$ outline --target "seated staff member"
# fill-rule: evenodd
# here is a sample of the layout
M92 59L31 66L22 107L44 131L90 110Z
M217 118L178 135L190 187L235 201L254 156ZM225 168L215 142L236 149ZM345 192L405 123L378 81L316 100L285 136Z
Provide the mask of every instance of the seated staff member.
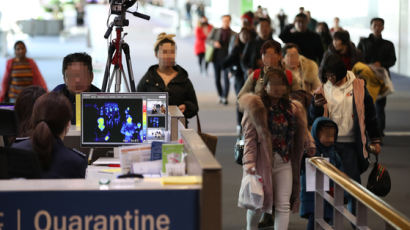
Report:
M46 93L44 89L38 86L29 86L22 91L17 98L14 110L17 118L18 126L17 138L16 141L18 141L21 139L27 139L29 135L30 130L32 129L30 121L33 110L34 103L39 97Z
M63 75L64 83L59 85L53 89L53 92L59 92L68 98L72 105L73 114L75 114L75 94L85 92L100 92L100 89L95 86L91 84L93 80L93 75L92 58L86 53L73 53L64 57L62 71ZM72 116L72 124L75 124L75 116Z
M158 64L152 65L138 83L137 90L139 92L168 92L169 96L169 105L177 105L186 118L191 118L198 114L198 106L196 94L188 75L187 71L180 66L175 64L176 48L176 44L172 37L176 36L172 34L160 33L157 38L157 40L154 45L155 56L158 58Z
M33 125L33 129L31 132L30 139L19 142L12 145L13 148L22 149L32 151L38 154L41 163L42 173L42 178L84 178L87 164L84 154L71 150L64 146L63 140L70 127L70 122L72 114L70 103L65 96L55 92L51 92L43 95L37 99L34 105L31 121Z

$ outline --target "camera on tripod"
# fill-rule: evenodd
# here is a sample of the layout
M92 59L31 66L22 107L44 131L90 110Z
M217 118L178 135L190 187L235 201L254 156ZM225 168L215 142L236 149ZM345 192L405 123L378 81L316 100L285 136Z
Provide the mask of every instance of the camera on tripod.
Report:
M110 0L110 5L111 13L114 14L121 15L125 14L126 10L133 5L134 5L137 0Z
M110 0L110 9L112 14L120 15L114 19L113 25L121 27L130 25L129 24L129 22L126 18L125 20L125 12L126 14L128 8L135 4L135 2L138 0Z
M115 92L119 92L121 84L121 78L124 78L124 82L128 91L131 92L136 92L134 79L131 62L130 51L129 45L124 41L124 37L127 33L126 32L124 36L122 35L123 27L129 25L129 21L124 17L127 12L135 16L146 20L150 20L150 16L140 13L136 11L134 12L128 11L126 10L137 2L137 0L110 0L110 15L108 16L108 20L112 14L118 15L114 19L109 25L105 34L103 38L108 39L112 32L114 26L116 35L115 39L110 40L110 44L108 48L108 53L102 88L101 88L103 92L109 92L112 83L115 77ZM122 62L122 54L124 51L127 67L129 80L129 84L128 84ZM114 69L110 77L110 73L111 65L113 65Z

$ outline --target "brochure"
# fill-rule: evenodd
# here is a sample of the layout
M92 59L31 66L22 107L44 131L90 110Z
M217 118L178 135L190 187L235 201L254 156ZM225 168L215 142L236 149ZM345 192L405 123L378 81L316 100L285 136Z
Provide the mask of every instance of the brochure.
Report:
M163 144L162 147L162 172L165 173L166 173L166 166L167 164L171 164L182 163L183 157L184 145L182 144Z

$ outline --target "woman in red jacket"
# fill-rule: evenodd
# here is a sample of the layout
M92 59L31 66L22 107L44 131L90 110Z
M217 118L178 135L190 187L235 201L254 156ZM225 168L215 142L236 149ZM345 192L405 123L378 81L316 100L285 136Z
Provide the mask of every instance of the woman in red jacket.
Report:
M195 31L195 42L194 49L195 53L198 57L200 70L201 73L205 71L206 72L207 71L208 63L204 60L206 48L205 47L206 38L212 30L213 26L209 24L207 19L204 15L203 17L201 17L198 23L198 25Z
M25 57L27 52L25 44L21 41L17 41L14 45L15 57L7 61L5 73L3 76L1 93L0 94L0 102L6 102L15 103L17 97L20 92L26 87L32 85L37 85L43 88L47 91L47 86L36 64L33 59Z

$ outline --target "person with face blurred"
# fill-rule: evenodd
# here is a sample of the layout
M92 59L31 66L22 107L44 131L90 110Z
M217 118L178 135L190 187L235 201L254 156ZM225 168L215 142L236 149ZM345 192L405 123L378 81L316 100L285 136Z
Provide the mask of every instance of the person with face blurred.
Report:
M294 23L287 26L282 30L279 36L284 43L294 43L298 45L300 49L300 54L301 54L310 59L315 61L316 63L320 63L322 59L323 53L323 48L321 42L320 36L313 31L308 30L308 19L307 15L303 13L300 13L295 16Z
M382 32L384 29L384 20L381 18L373 18L370 23L372 33L366 38L361 39L358 45L358 49L362 51L364 57L365 63L374 65L378 67L384 67L388 72L390 76L389 68L393 66L396 62L395 49L393 43L389 41L382 38ZM376 109L381 131L384 137L385 121L385 108L387 100L386 96L376 100Z
M34 60L30 58L26 57L27 50L24 42L20 41L16 41L14 45L15 57L8 60L6 64L6 68L5 72L3 76L2 85L0 96L0 102L15 103L16 100L20 92L25 88L32 85L36 85L41 87L47 91L47 85Z
M333 36L335 32L339 31L343 31L344 30L340 25L340 21L339 17L335 17L333 21L333 26L330 30L331 35Z
M338 132L337 141L335 145L337 151L340 155L346 174L355 181L361 182L360 175L366 170L369 165L366 144L369 143L375 154L379 154L381 149L380 147L381 137L379 132L375 109L372 98L367 91L364 80L358 78L350 71L348 71L340 56L336 54L330 54L323 62L320 68L320 77L323 84L315 92L310 106L309 117L310 125L318 117L324 116L329 118L337 124L338 128ZM350 196L348 206L354 215L355 212L355 200ZM367 140L369 136L370 140Z
M313 122L311 133L315 141L317 151L315 156L321 157L328 158L329 162L337 168L342 171L344 170L341 159L335 148L335 144L337 140L338 129L337 124L328 118L323 117L319 117ZM314 230L315 221L314 216L314 208L315 210L314 198L315 194L311 191L307 191L306 186L307 185L306 178L306 172L305 161L307 156L304 156L302 159L300 179L301 183L301 189L300 198L301 202L300 211L300 217L308 219L308 222L306 230ZM332 212L333 212L332 206L326 201L324 205L324 210L323 217L327 223L332 223L333 216ZM332 195L331 191L334 191L333 181L330 184L330 189L329 193Z
M272 35L271 20L268 18L259 18L259 21L256 27L257 36L253 39L250 39L246 44L244 48L243 55L241 62L242 62L242 66L246 69L246 73L249 74L256 69L263 67L263 62L261 56L260 50L262 46L266 41L273 40Z
M284 69L282 65L281 47L280 43L274 40L267 40L262 46L260 50L261 57L261 61L263 64L261 67L256 69L248 75L248 77L237 97L239 99L243 95L250 92L259 93L262 89L263 91L264 76L268 68L271 67L280 69L285 72L290 83L292 80L292 76L290 71Z
M319 35L321 39L323 50L327 50L332 42L333 39L331 34L329 30L329 28L326 22L318 22L316 28L316 33L319 34Z
M169 98L169 105L177 105L186 118L191 118L198 113L198 104L196 94L193 86L188 76L187 71L175 63L176 53L176 44L172 37L176 36L172 34L160 33L154 45L154 49L155 55L158 60L158 64L151 66L138 83L137 90L139 92L168 92Z
M236 38L235 43L233 48L225 59L223 63L223 68L230 68L232 74L235 78L234 89L237 96L244 84L245 80L245 72L241 64L241 60L243 56L243 52L245 45L251 37L251 31L244 27L243 27ZM237 107L237 133L239 137L241 134L241 128L240 124L242 119L243 113L239 111L238 105Z
M68 98L72 105L73 116L72 117L72 124L75 124L75 94L86 92L100 92L100 89L92 84L93 79L93 75L92 58L86 53L73 53L64 57L62 69L63 77L65 83L57 86L52 91L61 93Z
M339 31L334 33L333 40L332 44L330 45L328 49L325 53L322 61L326 61L324 60L327 59L330 54L336 54L340 56L345 65L347 69L348 70L352 70L353 66L358 62L363 60L362 53L355 46L350 40L350 36L348 31L342 30L344 31Z
M214 71L215 81L217 91L219 98L219 103L226 105L228 104L228 98L230 86L229 75L229 69L223 67L222 65L225 58L229 53L229 49L232 48L234 40L235 40L236 34L230 27L231 19L231 15L222 15L222 28L214 28L208 36L206 42L206 43L214 48L213 56L211 61L212 61L214 67ZM223 88L221 82L221 72L223 72Z
M289 100L290 88L286 74L281 69L268 68L265 74L265 80L263 84L263 89L257 94L245 94L239 100L241 105L244 110L244 116L242 122L245 143L244 147L243 166L243 176L250 174L256 174L260 176L263 184L264 199L262 209L258 210L247 209L247 229L258 229L258 224L260 217L263 212L270 213L274 212L274 228L280 230L288 229L290 211L297 211L299 207L299 202L300 182L299 175L301 158L304 151L305 138L307 137L307 124L305 111L300 102Z
M315 89L320 86L320 81L318 77L318 68L317 64L313 61L299 54L299 49L297 45L292 43L287 43L283 49L285 57L284 58L284 66L292 72L292 91L303 90L307 92L312 94Z

